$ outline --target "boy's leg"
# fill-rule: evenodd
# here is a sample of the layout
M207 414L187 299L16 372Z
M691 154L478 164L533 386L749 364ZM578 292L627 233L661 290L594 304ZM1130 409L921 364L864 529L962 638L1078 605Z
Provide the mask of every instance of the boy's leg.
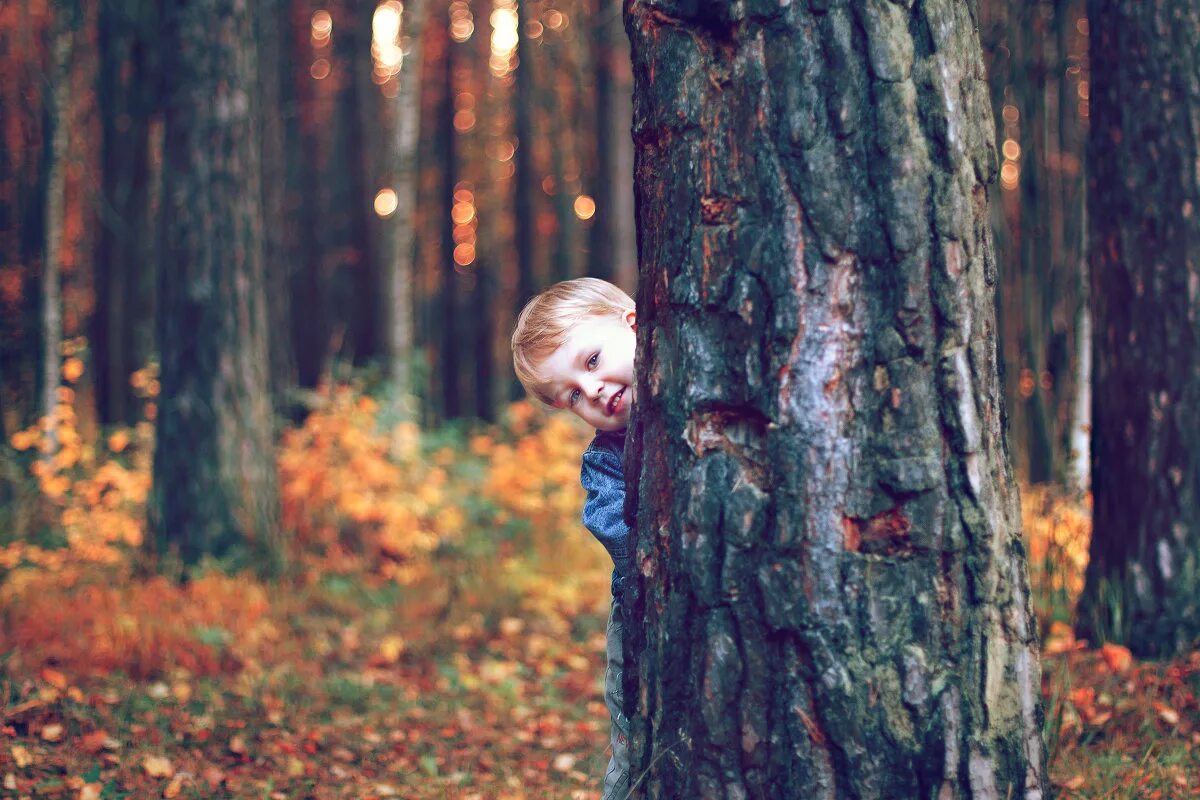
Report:
M606 636L607 665L605 675L605 701L611 717L611 735L612 753L603 783L602 800L624 800L630 789L628 742L629 722L623 711L623 611L619 602L614 598L608 623Z

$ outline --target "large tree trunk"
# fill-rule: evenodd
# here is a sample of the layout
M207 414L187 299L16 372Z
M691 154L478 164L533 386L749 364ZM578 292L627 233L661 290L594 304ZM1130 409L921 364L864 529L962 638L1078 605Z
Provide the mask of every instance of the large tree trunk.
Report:
M163 45L164 74L171 76L164 95L164 149L162 227L158 329L162 363L151 523L159 553L175 555L190 564L206 553L221 554L246 543L267 557L278 556L277 508L268 371L268 320L264 293L262 213L257 119L258 83L252 6L228 0L200 0L165 6Z
M1089 638L1121 641L1140 655L1161 655L1193 643L1200 634L1200 431L1195 418L1200 402L1200 187L1195 158L1200 149L1200 46L1200 3L1195 0L1092 0L1088 10L1091 33L1091 133L1088 156L1091 281L1094 308L1093 477L1094 520L1090 562L1077 617Z
M996 277L985 191L996 170L994 133L975 22L966 0L933 0L913 6L878 1L740 5L635 0L626 6L635 75L634 144L640 268L638 414L626 451L636 499L637 569L626 654L638 667L626 670L636 791L655 798L1042 798L1049 794L1040 724L1038 641L1031 609L1017 497L1002 433L993 298Z
M101 158L101 192L98 204L99 233L95 256L96 307L91 327L97 414L101 423L130 425L136 421L142 407L129 382L130 374L146 364L153 352L154 241L152 213L156 172L151 132L159 74L153 63L157 21L156 5L148 0L104 0L99 6L98 39L100 67L95 78L102 133Z

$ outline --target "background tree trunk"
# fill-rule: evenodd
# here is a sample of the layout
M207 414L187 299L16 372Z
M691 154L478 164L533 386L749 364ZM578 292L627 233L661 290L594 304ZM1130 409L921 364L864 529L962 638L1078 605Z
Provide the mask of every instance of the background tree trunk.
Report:
M1200 194L1196 165L1200 134L1195 121L1200 113L1200 2L1092 0L1088 10L1092 41L1091 134L1088 147L1089 210L1094 338L1094 385L1092 466L1094 505L1090 561L1078 612L1081 635L1125 643L1138 655L1164 655L1193 643L1200 634L1200 434L1195 417L1200 401Z
M291 324L291 306L290 299L291 271L295 250L289 244L288 232L295 229L288 224L290 215L287 205L289 172L288 119L295 111L287 85L293 75L288 38L288 0L257 0L254 4L258 51L260 143L262 182L263 252L269 327L268 343L270 355L269 381L273 408L280 415L289 413L290 395L297 383L295 357L288 332Z
M258 84L253 13L250 5L226 0L198 0L189 4L165 6L162 71L172 77L165 93L162 240L158 326L162 365L154 465L151 525L159 554L174 554L191 564L205 553L221 555L246 542L269 557L277 557L277 503L268 375L268 324L264 290L261 191L257 122Z
M638 413L627 451L636 497L638 584L632 593L626 692L633 711L632 764L648 797L879 798L1041 798L1048 795L1039 696L1040 671L1016 492L1003 439L994 309L995 267L984 186L996 175L994 132L975 19L966 0L936 0L911 7L879 0L755 6L633 1L626 8L635 75L634 144L640 267Z
M71 106L70 67L77 21L80 11L77 2L70 0L55 6L50 45L51 68L48 109L50 144L46 154L47 164L44 222L45 243L42 267L41 322L44 358L42 363L40 411L43 416L50 417L57 403L57 390L60 384L60 347L63 336L62 311L62 255L64 232L66 175L69 138L69 117ZM55 436L51 428L51 442Z
M439 346L439 382L442 390L441 409L443 420L455 419L463 415L459 351L459 332L458 308L461 283L455 260L454 222L450 213L454 206L458 172L456 131L454 124L456 87L455 82L455 42L451 36L447 14L442 65L444 70L444 94L440 117L442 166L442 180L439 216L439 229L441 233L441 250L440 317L438 324L441 335Z
M515 131L514 178L515 252L517 264L517 287L515 309L518 313L538 289L535 272L534 233L534 213L532 193L533 143L534 136L530 119L535 101L535 87L532 69L532 47L526 24L528 17L527 0L517 0L517 28L519 41L516 52L515 89L513 108ZM514 380L513 399L524 397L524 389Z
M389 151L397 203L394 219L388 221L388 230L380 242L385 254L382 265L387 288L385 295L388 299L386 313L387 325L386 346L389 354L388 371L397 397L409 395L413 391L410 364L414 349L413 330L413 281L415 273L415 247L416 203L419 178L418 152L421 111L420 94L422 55L422 38L426 16L426 0L410 0L405 4L401 20L401 33L407 44L407 52L398 76L399 90L390 108L394 127Z
M151 132L159 73L153 64L157 21L156 5L146 0L103 0L99 7L98 40L100 67L95 80L102 129L100 198L98 203L99 231L95 260L96 309L92 321L91 348L98 420L105 424L134 424L142 407L129 382L130 374L144 365L154 353L153 330L154 244L152 212L157 170Z

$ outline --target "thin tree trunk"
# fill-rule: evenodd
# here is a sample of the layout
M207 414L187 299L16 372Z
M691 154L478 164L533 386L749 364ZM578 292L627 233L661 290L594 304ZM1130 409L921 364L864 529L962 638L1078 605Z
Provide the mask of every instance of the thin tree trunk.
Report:
M634 139L639 254L637 415L626 450L636 506L637 570L626 642L626 688L637 796L660 798L1044 798L1049 794L1041 730L1040 669L1015 486L1003 438L993 295L996 276L985 189L996 173L994 130L972 4L959 0L917 4L829 2L756 7L634 0L625 6L635 74Z
M450 35L447 21L444 43L444 95L440 122L442 133L442 183L440 220L439 224L442 235L442 263L440 293L440 319L438 323L442 335L440 343L440 379L442 390L442 419L458 419L462 414L457 309L460 281L454 256L455 244L453 233L454 223L450 212L454 205L458 170L456 147L456 131L454 127L455 73L454 42Z
M248 545L270 569L283 557L277 531L277 507L268 369L269 335L263 268L262 198L257 117L259 87L252 6L226 0L198 0L190 4L164 6L163 73L171 77L164 93L165 118L160 290L158 325L162 359L151 509L152 542L160 555L173 555L190 565L206 554L223 555Z
M533 138L531 114L535 102L532 48L526 29L528 18L527 0L516 0L519 38L516 54L514 112L516 143L514 167L515 244L518 276L516 302L516 310L520 310L536 291L534 240L534 212L532 199ZM525 395L521 389L517 397Z
M66 161L68 156L69 132L68 124L71 106L70 69L78 10L76 2L63 2L56 5L50 44L51 75L48 110L51 131L48 152L48 176L46 184L44 222L45 242L42 270L41 324L45 358L42 364L41 389L41 414L51 418L57 403L57 390L60 384L60 348L63 333L62 320L61 266L65 216ZM53 443L55 435L52 427L49 434Z
M632 187L633 161L633 146L630 134L632 106L629 43L621 30L621 0L596 0L593 41L596 75L596 128L597 174L595 185L596 210L590 230L589 257L589 275L614 282L628 291L633 291L637 266Z
M129 381L130 374L148 361L153 351L154 224L152 218L153 201L157 197L151 122L157 98L158 73L153 64L157 15L153 3L106 0L100 4L98 37L100 65L96 79L102 132L101 165L100 227L95 259L96 310L93 317L91 343L98 417L101 423L130 425L137 420L140 405Z
M1075 326L1076 353L1075 358L1074 402L1071 415L1067 484L1069 491L1077 497L1081 497L1090 489L1091 478L1092 394L1092 344L1093 338L1089 284L1088 253L1085 240L1080 242L1077 271L1079 282ZM1080 240L1085 239L1087 230L1086 195L1080 191Z
M1195 169L1200 146L1200 52L1200 0L1090 0L1087 10L1091 34L1090 140L1088 146L1091 299L1093 303L1093 436L1092 440L1093 530L1085 586L1078 609L1080 631L1094 642L1113 640L1127 645L1139 656L1163 656L1194 645L1200 634L1200 431L1195 418L1200 401L1200 177Z
M418 151L421 115L420 98L422 54L422 39L426 16L426 0L409 0L404 6L402 17L402 34L407 43L407 52L398 77L399 91L392 105L395 121L392 155L397 201L395 220L390 226L390 235L384 237L386 257L383 261L387 299L387 344L389 355L389 374L397 397L409 396L413 390L410 371L410 360L414 351L413 328L413 280L416 273L415 250L416 205L419 180Z
M268 337L270 357L269 380L273 408L277 414L284 415L289 411L289 397L297 382L295 356L290 337L284 334L291 326L290 287L293 256L286 234L289 230L286 203L289 152L286 146L286 118L291 110L285 102L285 83L292 79L292 62L289 56L287 0L257 0L254 7L259 58L259 77L261 136L260 157L262 173L263 252L269 327L274 334Z

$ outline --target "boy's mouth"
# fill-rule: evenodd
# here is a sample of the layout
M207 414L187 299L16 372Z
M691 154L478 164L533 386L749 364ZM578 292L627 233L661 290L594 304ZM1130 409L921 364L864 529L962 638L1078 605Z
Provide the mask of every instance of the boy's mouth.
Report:
M617 413L619 411L625 389L624 387L609 399L607 406L608 413L610 416Z

